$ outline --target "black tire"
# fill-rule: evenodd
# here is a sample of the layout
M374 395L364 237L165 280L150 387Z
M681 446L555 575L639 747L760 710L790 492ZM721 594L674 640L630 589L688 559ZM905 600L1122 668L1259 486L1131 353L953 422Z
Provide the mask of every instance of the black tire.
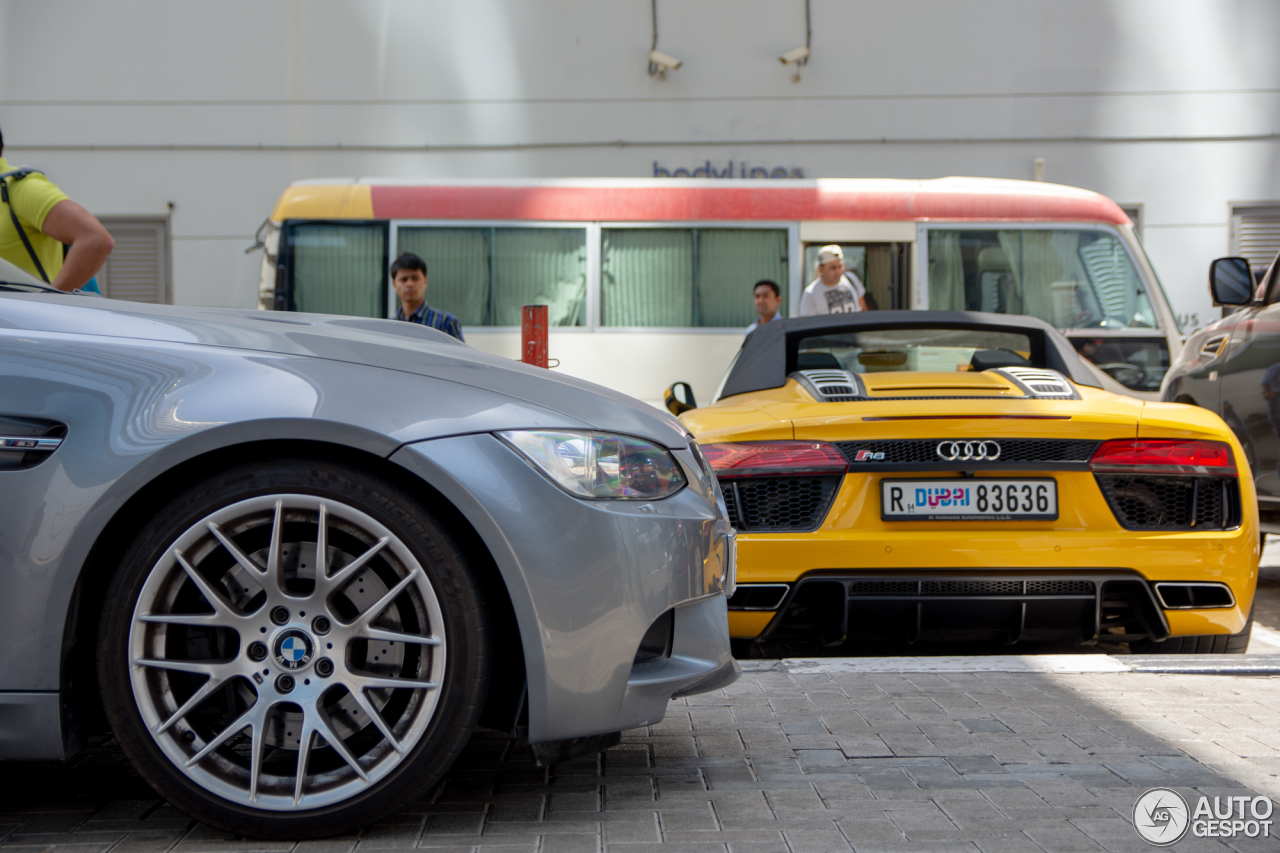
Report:
M351 466L315 459L298 459L239 466L199 482L173 498L143 529L126 553L104 599L98 650L98 668L105 710L117 738L137 769L163 797L195 818L231 833L269 839L304 839L352 831L416 799L449 769L473 731L487 692L491 655L488 617L479 584L460 549L428 509L403 488ZM278 696L282 675L259 680L257 668L251 672L258 685L236 675L196 705L165 733L153 734L141 708L150 708L156 720L155 692L139 687L142 679L177 681L184 673L135 665L139 638L153 636L158 599L148 591L147 607L135 613L142 592L157 588L159 573L166 571L169 602L202 588L187 567L185 577L164 566L175 561L185 567L196 562L173 557L196 530L217 526L207 519L276 495L299 496L317 501L315 529L334 557L314 565L332 565L333 586L316 584L311 601L349 608L357 628L345 635L348 625L316 628L317 618L295 608L298 618L306 617L317 634L302 642L294 638L273 639L268 627L258 629L268 643L254 643L241 636L232 654L210 654L209 661L228 659L237 666L307 666L298 671L296 697L302 702L304 674L323 687L308 687L311 705L294 706ZM265 709L255 725L247 725L219 746L217 728L205 743L198 739L196 721L237 700L245 707ZM312 720L325 728L306 730L306 747L292 747L297 791L286 806L273 768L287 767L290 744L283 729L296 706L294 718ZM302 524L277 502L267 552L286 555L295 548L294 577L286 582L297 586L306 541L300 536L289 546L288 531ZM193 657L191 637L203 634L206 649L214 646L214 635L225 627L188 628L174 618L148 649L161 648L161 653L144 653L143 658L168 657L171 630L181 651L173 661ZM399 538L390 545L373 545L363 556L368 562L346 559L334 541L360 533L358 525L342 528L349 518L373 519L369 526ZM364 611L350 604L358 584L360 592L400 566L403 592L392 592L393 575L372 592L379 602ZM213 750L188 771L172 755L178 741ZM375 645L397 646L390 636L401 640L399 648L382 663L373 665ZM238 769L234 763L246 740L259 761ZM192 774L222 772L228 780L224 789ZM408 686L367 683L355 669L379 668L371 677ZM314 656L298 664L293 653L306 641ZM235 567L233 559L216 592L221 597ZM170 606L162 616L176 617L197 611ZM234 788L240 772L253 783L242 792ZM324 640L332 640L332 663L322 657ZM390 634L392 630L409 631L418 625L417 640L404 641L410 633ZM206 597L205 610L213 610L210 619L224 613ZM270 562L251 557L270 579ZM222 570L197 569L208 582ZM367 708L377 708L381 726L369 719ZM236 619L257 618L257 612L246 606L249 615L234 613ZM233 728L233 706L220 732ZM276 565L280 579L286 576L283 556ZM273 779L278 785L270 797L264 792ZM255 806L275 796L273 808ZM354 569L337 585L344 566ZM430 686L424 680L437 673L443 674ZM332 744L325 735L336 735L343 745ZM389 629L384 621L388 614L397 622ZM421 681L403 682L401 672ZM365 760L368 779L358 775ZM414 616L413 606L431 617ZM349 708L366 708L364 717ZM338 719L340 701L348 704ZM388 635L369 639L371 631ZM268 658L255 657L266 647ZM258 609L268 611L271 598ZM326 669L334 676L322 681Z
M1245 654L1249 644L1253 620L1251 615L1243 630L1237 634L1227 635L1198 635L1175 637L1162 641L1143 640L1130 643L1130 651L1136 654Z

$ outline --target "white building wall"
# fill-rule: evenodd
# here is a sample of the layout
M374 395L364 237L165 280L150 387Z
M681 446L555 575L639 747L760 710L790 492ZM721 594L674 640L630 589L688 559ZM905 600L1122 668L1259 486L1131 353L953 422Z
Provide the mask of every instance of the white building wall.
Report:
M1228 203L1280 199L1280 4L1272 0L918 0L812 0L812 58L796 84L775 57L805 42L803 0L658 0L660 49L686 63L661 81L646 74L651 8L646 0L413 0L221 0L217 3L176 3L171 0L0 0L0 120L10 161L41 167L77 200L99 214L172 215L174 298L178 303L249 307L255 303L258 258L242 254L282 189L295 179L338 176L491 177L652 176L655 162L668 169L733 163L802 169L805 177L935 177L958 174L1030 179L1035 158L1045 158L1045 179L1097 190L1123 203L1145 204L1145 240L1175 308L1191 328L1217 317L1204 288L1207 263L1227 250Z

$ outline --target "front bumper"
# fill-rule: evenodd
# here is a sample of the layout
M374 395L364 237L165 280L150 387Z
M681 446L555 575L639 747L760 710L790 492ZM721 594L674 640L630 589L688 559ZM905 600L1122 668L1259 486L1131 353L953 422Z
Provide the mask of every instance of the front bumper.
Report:
M633 664L622 703L622 718L631 722L621 728L645 726L661 720L671 699L715 690L732 683L739 677L740 667L732 657L721 657L722 644L727 641L726 597L722 593L676 608L671 653L656 660Z
M689 473L690 485L668 499L645 502L580 500L562 491L492 434L473 434L418 443L402 448L391 458L433 486L466 517L492 555L511 599L523 647L528 685L528 735L530 742L565 741L659 722L671 697L717 689L738 677L727 632L725 585L732 583L732 530L717 503L712 485L701 480L697 463L687 450L673 451ZM652 624L670 610L674 616L667 653L645 663L635 662L642 641Z

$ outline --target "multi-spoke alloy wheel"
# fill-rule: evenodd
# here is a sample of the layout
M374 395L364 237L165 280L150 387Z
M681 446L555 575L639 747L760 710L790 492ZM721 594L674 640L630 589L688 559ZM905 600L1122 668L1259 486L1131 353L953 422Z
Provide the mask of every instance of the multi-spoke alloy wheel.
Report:
M440 762L424 744L433 728L470 729L479 697L463 703L464 717L442 703L459 667L474 680L476 632L437 589L453 590L466 576L457 555L426 516L416 525L412 513L387 512L385 491L333 488L326 490L276 488L239 499L212 501L195 489L186 502L208 505L163 528L142 566L125 564L112 589L131 586L126 603L109 598L104 625L103 685L109 713L126 748L143 766L159 764L166 776L178 775L198 803L178 802L205 820L250 834L318 833L316 823L298 824L297 817L326 813L325 832L369 821L388 787L416 791L444 771L423 778L423 768L405 769L415 762ZM122 685L128 692L127 709L111 706ZM304 486L309 477L286 475L282 478ZM462 609L479 610L478 601L462 601ZM166 794L168 785L148 774Z

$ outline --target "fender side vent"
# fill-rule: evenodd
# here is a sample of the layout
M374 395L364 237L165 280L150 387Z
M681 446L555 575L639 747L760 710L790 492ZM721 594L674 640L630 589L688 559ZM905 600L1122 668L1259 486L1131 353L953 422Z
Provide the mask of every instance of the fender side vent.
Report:
M41 463L60 447L67 430L60 422L37 419L0 416L0 471L30 468Z

